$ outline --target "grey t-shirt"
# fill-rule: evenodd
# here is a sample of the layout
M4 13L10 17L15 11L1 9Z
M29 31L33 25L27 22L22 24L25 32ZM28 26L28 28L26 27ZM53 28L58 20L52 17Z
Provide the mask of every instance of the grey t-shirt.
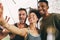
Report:
M29 28L28 30L28 34L26 38L26 40L41 40L40 34L39 34L35 36L34 36L29 32Z

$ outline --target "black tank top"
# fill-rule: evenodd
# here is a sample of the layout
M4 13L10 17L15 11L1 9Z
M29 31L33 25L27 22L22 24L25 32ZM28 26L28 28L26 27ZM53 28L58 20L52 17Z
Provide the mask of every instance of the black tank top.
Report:
M15 38L12 40L24 40L24 37L19 35L15 35ZM13 24L17 27L18 27L17 24L18 23ZM26 27L28 27L27 23L26 25L25 23Z

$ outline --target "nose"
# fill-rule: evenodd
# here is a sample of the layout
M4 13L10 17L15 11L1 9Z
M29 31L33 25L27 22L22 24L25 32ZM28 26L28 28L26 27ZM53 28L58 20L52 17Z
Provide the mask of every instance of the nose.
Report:
M24 15L19 16L22 18L23 16Z
M40 11L41 10L44 9L42 7L38 7Z
M30 19L31 18L34 16L30 15Z
M48 10L45 8L43 8L43 10Z

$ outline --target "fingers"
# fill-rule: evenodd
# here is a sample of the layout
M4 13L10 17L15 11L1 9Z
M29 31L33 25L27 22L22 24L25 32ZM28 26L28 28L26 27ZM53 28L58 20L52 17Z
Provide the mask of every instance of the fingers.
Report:
M7 21L7 23L10 19L10 16Z
M7 20L7 16L6 15L5 20Z
M5 20L6 20L7 23L10 19L10 17L6 16Z

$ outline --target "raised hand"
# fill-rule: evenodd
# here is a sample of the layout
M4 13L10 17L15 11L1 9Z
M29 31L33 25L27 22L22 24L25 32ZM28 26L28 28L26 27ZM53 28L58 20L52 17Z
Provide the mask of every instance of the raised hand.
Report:
M10 19L10 17L6 16L5 20L6 20L7 23Z
M4 21L3 14L3 7L1 2L0 4L0 24L1 26Z

